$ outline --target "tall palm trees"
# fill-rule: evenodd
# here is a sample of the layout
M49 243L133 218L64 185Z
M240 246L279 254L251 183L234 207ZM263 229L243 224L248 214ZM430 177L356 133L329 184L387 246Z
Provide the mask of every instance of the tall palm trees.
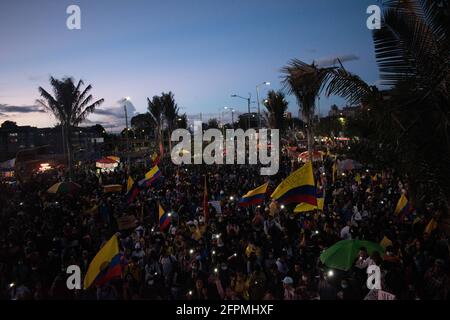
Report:
M148 103L148 111L154 121L156 129L156 132L157 142L158 140L161 147L163 144L162 127L163 129L163 119L164 109L162 101L160 96L154 96L151 101L148 97L147 99Z
M318 67L315 63L309 64L297 59L293 59L288 65L282 68L283 78L282 83L289 94L293 94L297 100L301 111L306 123L306 128L308 144L308 152L312 155L313 136L312 129L312 122L315 111L315 103L316 99L323 90L326 90L327 94L337 94L346 98L352 101L358 101L367 96L371 90L369 86L358 77L348 72L342 67Z
M392 86L387 117L390 121L381 121L377 123L379 131L390 130L394 135L388 139L383 135L380 140L387 145L393 145L393 149L399 156L398 160L408 173L410 185L416 199L428 199L447 208L450 197L450 128L450 28L449 1L416 0L392 1L386 2L381 29L375 31L373 35L376 55L383 84Z
M268 111L268 120L270 128L278 129L283 132L286 126L285 113L288 107L288 103L285 99L285 96L283 92L279 91L270 90L268 93L267 98L264 103L265 106Z
M384 4L384 9L381 29L373 32L376 59L378 64L382 83L390 87L389 91L380 92L343 68L343 66L324 68L317 67L314 63L310 65L295 59L283 69L285 87L296 96L302 111L308 121L313 113L315 97L324 90L327 95L335 94L344 97L351 103L363 102L366 107L362 115L366 129L365 143L374 145L374 156L389 152L389 158L396 158L390 164L400 170L408 176L412 196L416 206L420 206L425 200L438 203L441 210L448 211L450 196L450 120L450 26L449 1L417 0L386 0Z
M168 131L169 143L169 148L171 153L172 147L171 140L170 138L173 130L176 126L177 118L178 120L179 114L178 116L179 109L175 101L174 96L172 92L168 92L170 93L163 93L161 97L162 103L163 103L164 117L166 121Z
M162 146L163 142L163 131L164 125L167 127L169 140L170 152L171 150L171 141L170 137L172 132L177 126L177 120L179 117L179 109L175 101L174 95L173 92L163 93L159 96L154 96L151 101L148 97L148 110L154 121L157 129L157 134L159 142Z
M75 86L74 79L69 77L60 80L50 77L50 81L53 91L53 96L40 86L38 89L42 98L37 100L37 104L52 112L55 117L61 124L67 150L69 173L69 178L72 179L72 151L71 136L72 128L82 123L90 113L94 111L96 107L103 103L103 98L93 102L93 96L89 93L93 86L89 85L82 90L84 83L81 79Z

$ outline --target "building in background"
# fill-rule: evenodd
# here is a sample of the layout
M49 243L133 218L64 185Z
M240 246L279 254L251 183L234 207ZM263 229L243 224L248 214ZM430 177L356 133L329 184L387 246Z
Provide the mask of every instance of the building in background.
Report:
M14 123L10 121L0 127L0 162L15 158L18 152L44 146L47 154L64 154L64 140L60 126L49 128L40 128L28 126L18 126ZM72 144L74 156L74 160L81 160L94 159L100 155L103 150L103 146L105 141L105 133L103 129L98 126L86 127L73 128L72 137Z
M329 117L338 117L353 118L362 107L361 105L351 106L346 106L341 109L337 106L336 105L332 105L328 114Z

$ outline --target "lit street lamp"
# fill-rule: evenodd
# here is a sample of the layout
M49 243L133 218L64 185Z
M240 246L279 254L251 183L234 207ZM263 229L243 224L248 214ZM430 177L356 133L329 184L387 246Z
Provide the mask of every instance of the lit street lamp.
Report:
M224 107L225 110L230 110L232 115L232 125L234 128L234 115L235 109L230 107Z
M250 117L251 109L250 111L251 107L250 109L251 101L251 93L249 93L249 97L247 98L241 96L236 94L231 95L231 97L238 98L242 99L247 101L248 109L248 128L250 128Z

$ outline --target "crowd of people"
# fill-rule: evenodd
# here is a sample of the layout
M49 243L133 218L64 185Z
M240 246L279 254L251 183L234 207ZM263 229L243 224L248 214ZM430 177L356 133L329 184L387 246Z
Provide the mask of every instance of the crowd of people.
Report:
M316 180L323 182L325 201L324 210L293 214L293 206L282 206L270 200L270 192L299 165L283 152L280 161L280 171L275 177L260 176L258 166L242 165L209 166L205 165L176 166L167 158L162 158L159 166L163 176L150 187L143 188L132 203L127 203L125 192L105 193L102 186L109 184L126 185L129 174L137 181L150 168L142 164L105 173L97 173L93 163L75 169L73 180L82 187L78 194L61 196L46 193L48 187L65 178L65 173L57 170L36 174L26 181L14 184L0 183L0 299L29 299L134 300L138 299L243 300L362 300L368 295L366 268L374 263L381 268L382 289L400 299L449 299L449 238L439 228L425 229L437 210L431 203L424 212L411 211L408 216L395 215L394 210L401 193L408 190L407 182L386 168L382 173L366 168L334 174L332 157L313 165ZM68 265L78 265L84 275L92 259L107 240L116 233L120 240L122 275L100 286L94 284L86 290L68 290L66 283ZM349 271L332 270L320 262L320 253L340 240L357 238L377 242L384 240L385 253L368 255L366 248L360 248L360 256ZM259 205L245 207L239 206L239 197L270 180L267 200ZM159 229L158 204L170 213L170 227L164 230ZM117 219L124 216L135 216L136 225L128 229L121 228ZM205 217L203 207L205 175L208 182L209 215Z

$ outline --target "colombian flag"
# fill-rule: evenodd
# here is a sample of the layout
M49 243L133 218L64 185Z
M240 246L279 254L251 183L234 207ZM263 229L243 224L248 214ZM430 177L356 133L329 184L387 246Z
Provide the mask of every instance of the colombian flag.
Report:
M161 177L161 172L156 164L152 169L145 174L145 178L143 180L139 181L139 185L142 187L149 187L157 180Z
M139 187L129 175L127 183L127 194L126 192L127 198L127 202L128 204L132 203L139 193Z
M242 197L240 201L239 200L239 205L244 207L249 206L256 204L262 203L266 198L266 194L269 183L268 182L263 185L257 188L250 191Z
M159 220L160 230L163 231L170 225L170 218L164 210L160 204L158 204L159 210Z
M91 285L93 283L100 286L106 283L110 280L114 278L120 277L122 272L121 259L121 255L119 251L119 244L117 236L113 235L109 241L103 246L93 259L89 265L88 270L84 279L84 289L88 289Z
M308 161L304 166L297 170L280 183L280 184L272 194L271 198L283 204L298 203L306 203L317 206L316 191L314 180L312 165L312 161Z
M323 187L318 186L316 195L317 201L317 205L312 205L308 203L301 203L296 206L294 210L295 213L307 212L317 210L323 211L324 207L324 192Z
M402 194L398 202L394 213L398 215L404 216L410 213L411 212L411 208L410 204L408 200L404 194Z

